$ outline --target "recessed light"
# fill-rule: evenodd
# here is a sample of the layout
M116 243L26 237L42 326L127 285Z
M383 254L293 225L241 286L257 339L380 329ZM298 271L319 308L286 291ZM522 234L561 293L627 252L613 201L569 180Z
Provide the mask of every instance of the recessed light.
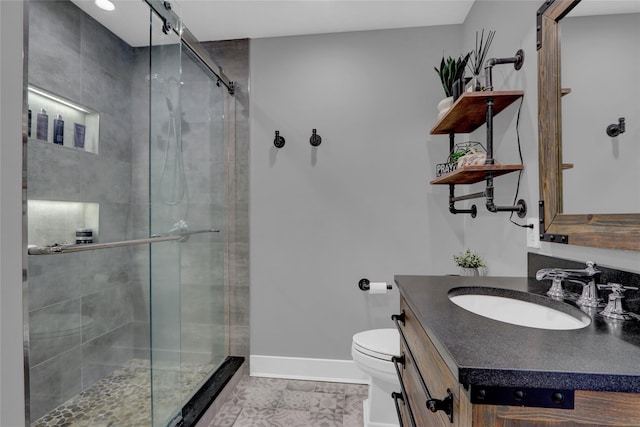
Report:
M100 8L106 11L111 11L115 10L115 5L109 0L94 0L95 5Z

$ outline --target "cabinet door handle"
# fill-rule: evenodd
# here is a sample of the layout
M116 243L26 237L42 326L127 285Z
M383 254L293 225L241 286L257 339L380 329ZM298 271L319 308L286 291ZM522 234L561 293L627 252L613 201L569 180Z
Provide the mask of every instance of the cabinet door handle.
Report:
M396 356L392 357L392 361L396 370L397 375L400 383L401 389L401 393L394 392L392 395L393 396L398 414L399 421L402 427L402 420L400 412L398 403L398 399L402 399L408 412L412 427L416 427L414 416L409 402L407 396L406 390L403 382L399 366L401 363L404 369L405 362L405 356L403 355L401 356Z
M401 364L404 369L405 365L405 356L403 355L401 356L393 356L391 359L392 362L397 365L397 364ZM400 376L399 369L396 370L400 379Z
M405 312L406 311L402 310L401 314L394 314L391 316L392 322L393 320L398 328L398 322L401 322L404 326L405 324Z
M427 398L426 405L429 410L434 413L440 410L444 411L448 416L450 421L453 422L453 396L450 390L447 388L447 396L443 399L434 399L430 393L422 376L417 367L418 366L402 330L396 320L396 326L398 330L407 355L408 355L412 365L415 367L423 392ZM399 378L400 378L400 374L398 366L394 363ZM402 314L404 318L404 310Z
M411 427L416 427L416 426L412 411L409 404L408 400L405 399L402 393L392 392L391 395L394 400L395 405L399 422L399 427L404 427L403 419L401 413L399 405L398 400L402 400L404 404L408 411L411 424Z
M399 427L404 427L404 425L399 405L398 400L402 400L404 403L404 399L401 393L396 392L392 392L391 395L394 400L395 405L399 422Z
M453 406L453 396L450 390L451 389L447 389L447 396L443 399L436 399L430 398L432 399L427 400L426 405L429 410L434 413L440 410L444 411L447 414L452 414Z

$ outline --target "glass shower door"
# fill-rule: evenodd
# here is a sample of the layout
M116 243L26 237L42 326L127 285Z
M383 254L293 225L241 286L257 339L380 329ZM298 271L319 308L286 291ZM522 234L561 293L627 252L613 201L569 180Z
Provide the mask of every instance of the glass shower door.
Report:
M149 210L148 227L150 236L170 233L186 203L184 199L184 166L181 162L180 93L181 71L180 64L181 46L180 37L169 28L151 11L149 79L150 86L149 115ZM180 303L180 243L176 242L154 243L149 248L149 294L151 389L153 426L170 425L172 420L180 416L182 405L179 387L181 366Z
M161 20L152 13L149 80L150 84L149 129L149 232L151 236L170 234L184 234L182 241L151 244L149 254L150 338L153 426L170 425L181 418L182 408L228 355L225 286L225 223L224 100L225 94L199 62L181 42L180 37ZM173 21L172 28L178 28L180 22Z

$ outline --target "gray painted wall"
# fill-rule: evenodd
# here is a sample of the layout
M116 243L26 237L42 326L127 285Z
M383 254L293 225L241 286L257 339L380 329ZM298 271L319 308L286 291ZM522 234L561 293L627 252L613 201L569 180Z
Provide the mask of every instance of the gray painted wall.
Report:
M525 167L520 188L520 197L525 199L529 207L528 216L537 218L537 204L539 199L537 143L538 139L537 110L537 52L535 48L536 11L543 2L531 1L483 1L475 2L463 26L465 49L472 49L475 41L475 31L484 28L497 30L490 56L512 56L520 47L525 51L526 59L523 68L517 72L508 66L495 67L494 78L497 89L524 89L525 95L520 121L520 134ZM506 214L490 214L483 208L476 219L465 218L464 245L479 250L487 257L490 275L522 275L526 273L526 252L530 251L579 261L592 260L600 264L638 272L640 268L640 252L601 249L559 244L543 243L539 249L526 248L526 231L510 224ZM512 106L494 120L496 131L496 158L504 163L517 160L515 125L517 107ZM513 174L496 179L498 204L511 204L517 180ZM484 139L485 127L481 127L472 137ZM580 165L581 159L577 157L571 160ZM582 105L587 112L592 105Z
M21 426L25 424L24 398L22 284L22 252L16 249L22 240L22 195L21 191L22 173L22 91L23 71L22 66L23 2L0 2L0 95L0 239L2 246L0 253L0 426Z
M435 175L435 165L448 157L448 137L428 135L437 115L436 105L444 94L432 66L439 65L443 53L456 56L460 49L461 26L435 27L251 40L251 353L255 355L349 359L352 334L371 328L394 327L389 318L399 305L397 289L385 295L367 295L356 287L360 278L393 283L394 273L444 274L457 272L450 255L462 246L463 217L448 214L448 188L428 186ZM313 149L308 142L314 127L322 138L322 145ZM276 129L286 140L286 145L279 150L272 145Z
M251 180L252 278L251 334L252 354L259 355L349 359L350 336L358 330L391 326L387 316L397 308L397 291L385 296L368 296L355 288L360 277L391 282L394 274L439 274L456 273L450 255L467 247L480 252L488 262L488 275L526 275L526 252L531 251L578 260L593 260L604 265L638 271L640 253L542 243L541 249L526 248L526 230L509 223L509 213L488 213L482 200L476 200L479 210L477 219L447 213L447 187L427 185L434 175L433 164L447 156L447 138L427 134L435 121L435 106L442 94L433 69L444 53L453 56L474 46L476 29L497 29L489 57L509 57L522 48L527 58L520 72L507 65L494 68L494 85L497 90L521 89L526 92L520 113L519 132L525 166L518 195L528 203L530 218L538 217L537 86L537 53L535 47L535 16L541 1L476 1L463 25L457 26L252 40L251 47L252 96ZM494 125L494 155L501 163L519 163L516 128L519 106L517 102L495 118ZM512 205L517 186L517 174L496 178L496 204ZM317 128L324 142L317 150L307 144L312 128ZM279 130L288 143L280 150L273 148L274 131ZM486 141L486 126L469 135L470 140ZM459 194L484 190L483 184L460 187Z
M513 2L505 1L481 1L474 4L463 26L464 52L474 49L476 31L497 30L488 57L513 57L519 48L525 51L525 61L523 67L517 72L512 65L500 65L493 68L493 82L496 90L524 90L525 94L520 115L519 131L525 168L522 174L519 197L527 202L529 216L537 216L538 191L537 140L537 58L535 46L535 23L536 11L539 5L536 1ZM465 246L480 252L485 257L489 275L526 275L526 230L509 223L509 213L488 213L483 199L477 199L478 215L475 219L465 216ZM494 118L494 156L498 162L505 164L516 164L520 162L517 145L516 125L519 103L516 102ZM495 203L499 205L513 205L518 176L514 173L495 179ZM482 126L469 137L474 140L486 142L486 126ZM468 187L470 192L481 191L486 187L483 182ZM514 215L514 221L520 223L526 222Z

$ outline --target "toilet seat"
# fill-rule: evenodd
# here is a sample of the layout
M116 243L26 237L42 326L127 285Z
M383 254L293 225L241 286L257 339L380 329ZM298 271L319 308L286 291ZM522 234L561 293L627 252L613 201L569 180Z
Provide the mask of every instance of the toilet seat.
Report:
M367 356L386 361L391 361L391 357L400 355L400 338L397 329L381 329L369 330L358 333L353 336L353 349Z

